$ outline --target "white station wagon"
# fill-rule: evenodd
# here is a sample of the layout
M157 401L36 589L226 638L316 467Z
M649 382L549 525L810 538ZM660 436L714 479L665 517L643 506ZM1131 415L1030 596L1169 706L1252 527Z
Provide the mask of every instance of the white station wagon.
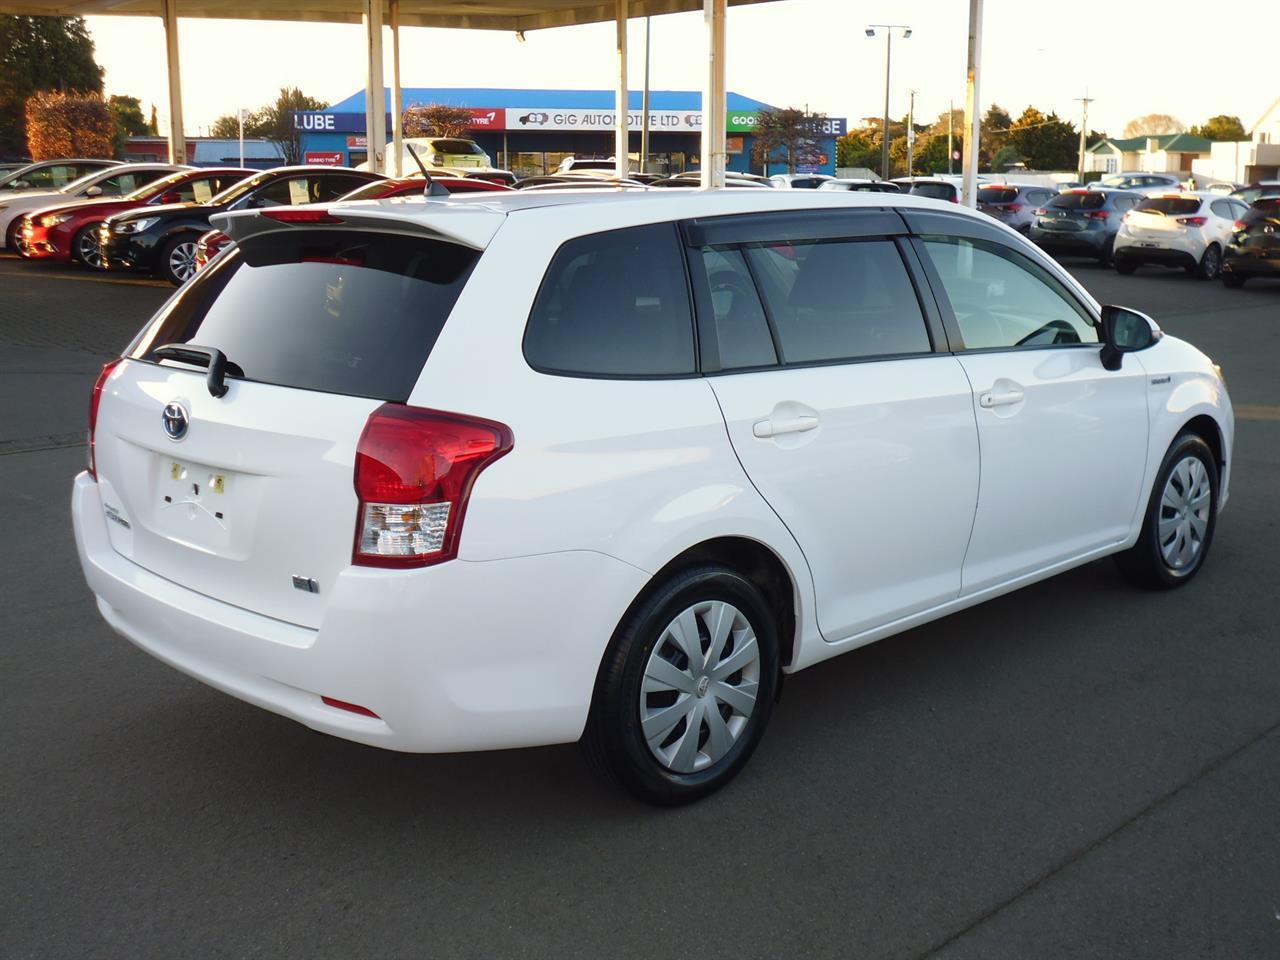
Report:
M217 225L237 241L169 301L93 388L88 469L74 480L73 516L82 567L107 623L145 651L216 688L335 736L404 752L468 751L580 741L603 772L650 803L684 803L722 786L746 764L769 719L782 675L1110 554L1135 582L1165 589L1187 583L1204 564L1227 492L1234 423L1224 380L1209 358L1130 309L1099 306L1072 277L1013 231L955 205L912 196L816 191L520 195L370 202L228 214Z

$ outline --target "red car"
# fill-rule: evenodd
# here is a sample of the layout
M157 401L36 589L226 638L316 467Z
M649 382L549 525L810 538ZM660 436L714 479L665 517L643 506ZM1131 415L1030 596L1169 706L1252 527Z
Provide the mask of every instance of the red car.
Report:
M371 182L341 197L339 201L383 199L405 196L422 196L425 184L422 176L396 179L388 179ZM452 194L484 192L511 192L513 188L493 181L468 177L432 177L433 183L443 186ZM197 271L205 266L231 239L220 230L213 229L200 236L197 243L196 260Z
M22 240L18 249L23 257L75 262L97 270L101 265L98 242L98 228L110 215L151 205L203 202L235 182L258 171L238 168L196 168L183 170L156 180L123 197L80 201L36 210L23 217L19 230Z

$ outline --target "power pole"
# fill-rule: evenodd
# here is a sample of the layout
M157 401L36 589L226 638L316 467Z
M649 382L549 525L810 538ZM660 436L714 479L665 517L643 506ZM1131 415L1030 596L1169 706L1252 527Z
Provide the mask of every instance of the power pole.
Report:
M948 168L948 175L953 174L953 130L954 108L954 101L949 99L948 122L948 144L947 148Z
M1089 104L1094 101L1087 94L1081 98L1076 98L1082 105L1082 119L1079 144L1078 163L1078 181L1084 183L1086 145L1087 141L1087 121Z
M915 135L914 126L914 98L916 91L912 88L909 92L909 108L907 120L907 176L914 176L913 157L913 151Z

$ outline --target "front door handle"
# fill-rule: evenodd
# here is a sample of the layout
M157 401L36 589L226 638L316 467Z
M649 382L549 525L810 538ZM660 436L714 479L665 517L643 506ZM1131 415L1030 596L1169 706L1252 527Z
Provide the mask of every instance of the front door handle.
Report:
M770 438L785 434L806 432L815 429L819 424L819 418L815 416L802 416L761 420L753 424L753 435L758 438Z
M989 391L979 396L979 403L982 408L986 409L1017 404L1024 400L1024 392L1020 389L1010 389L999 391Z

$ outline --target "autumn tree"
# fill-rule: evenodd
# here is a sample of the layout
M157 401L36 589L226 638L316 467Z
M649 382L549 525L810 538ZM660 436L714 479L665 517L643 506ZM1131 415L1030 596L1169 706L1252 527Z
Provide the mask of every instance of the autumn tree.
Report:
M1145 136L1157 136L1185 132L1187 128L1180 120L1170 115L1154 113L1131 119L1126 125L1123 132L1123 138L1131 138Z
M26 103L33 95L42 91L72 91L89 94L101 93L103 86L103 71L94 60L94 46L81 17L1 16L0 15L0 155L20 155L27 152Z
M465 138L469 136L472 114L469 109L437 103L425 104L417 104L409 106L402 115L402 123L403 135L407 137L424 137Z
M828 119L824 114L793 108L760 111L754 132L753 159L756 163L785 162L789 173L794 174L798 163L817 163L819 158L818 143L825 135L823 131ZM783 158L774 157L779 152L783 152Z
M115 126L109 105L98 95L83 95L67 93L50 92L36 94L27 100L25 111L27 138L31 156L35 160L71 157L112 158Z
M1193 125L1189 132L1193 135L1213 141L1242 141L1249 138L1238 116L1231 115L1217 115L1208 119L1204 124L1197 126Z

